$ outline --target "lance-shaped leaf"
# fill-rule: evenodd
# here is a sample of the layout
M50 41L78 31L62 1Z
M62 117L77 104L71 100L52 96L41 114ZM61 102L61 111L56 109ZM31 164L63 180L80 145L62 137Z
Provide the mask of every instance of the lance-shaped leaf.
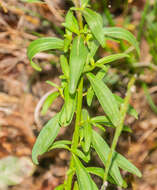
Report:
M104 111L110 120L113 124L115 126L117 126L119 122L120 116L120 114L118 106L114 96L110 90L102 80L98 80L92 73L88 73L87 76L97 97Z
M79 189L82 190L88 189L89 190L97 190L93 184L92 180L90 176L83 165L78 158L74 155L73 155L75 167L76 169L76 173L78 181Z
M89 167L85 169L87 170L87 172L98 176L103 179L102 180L104 179L105 170L103 168L95 167ZM108 176L108 181L113 184L116 184L112 177L110 176ZM124 184L124 182L122 183ZM124 187L124 185L122 186Z
M107 144L104 140L98 133L93 130L93 134L92 143L95 150L99 156L99 157L103 163L105 165L106 165L107 159L109 152L109 148ZM114 180L117 184L117 185L122 186L123 184L123 180L120 173L118 166L116 162L113 162L111 167L109 173Z
M92 60L98 49L100 45L98 41L96 40L91 40L93 41L88 41L87 44L90 51L88 54L86 64L87 62L87 66L90 61L91 60ZM87 68L88 70L88 67Z
M121 54L115 54L104 57L98 60L95 64L97 65L101 65L109 63L117 60L120 59L127 57L128 57L130 56L124 53L119 53Z
M64 94L65 100L64 104L60 113L59 120L60 124L63 126L68 126L71 122L73 118L76 106L77 97L76 93L71 95L72 94L69 94L68 86L67 85L64 91Z
M133 174L138 176L139 177L143 176L142 175L138 168L137 168L128 160L123 156L120 154L116 152L115 153L114 157L113 155L113 160L114 158L120 168Z
M130 162L124 157L120 154L116 152L114 152L112 164L110 171L110 174L117 183L117 181L115 179L115 173L113 169L112 168L116 166L118 166L123 169L138 176L139 177L141 177L141 172ZM105 141L98 133L93 130L93 141L92 141L94 149L95 149L99 156L102 161L103 161L105 165L106 163L110 149L108 145Z
M52 37L42 37L44 38L40 38L31 42L27 50L27 55L32 66L32 67L38 71L39 71L43 70L36 64L32 61L33 57L38 53L40 52L54 49L63 50L64 45L64 41L58 38Z
M92 127L90 123L88 121L90 118L88 111L85 109L83 109L82 112L82 118L84 122L83 126L84 128L84 143L83 150L86 152L88 152L91 144L92 136Z
M107 36L114 38L125 40L129 42L132 46L134 46L138 54L139 56L140 54L140 50L139 45L136 39L132 33L127 30L123 28L117 27L104 27L104 34Z
M114 127L115 129L115 127L110 121L107 117L103 116L98 116L91 118L90 123L94 125L95 127L95 124L101 124L108 127ZM129 127L124 125L123 127L123 131L132 132L132 131Z
M32 151L32 159L35 164L38 164L38 156L44 154L52 144L59 132L60 128L59 121L58 123L59 116L58 114L56 115L50 120L48 122L42 129L36 141Z
M79 34L79 26L77 20L73 14L73 13L70 9L67 14L65 19L65 23L63 24L66 28L72 32L77 33L75 34Z
M88 88L86 97L88 106L91 106L94 95L94 92L92 88L90 88L92 87Z
M86 7L87 3L88 5L89 0L81 0L81 7Z
M64 55L61 55L60 58L60 62L63 74L64 74L67 79L69 76L69 67L67 59Z
M65 140L62 140L54 142L52 146L49 146L51 147L47 150L49 151L53 149L60 149L60 148L69 150L70 151L69 145L68 147L67 145L71 144L71 141Z
M71 94L74 94L76 90L78 83L78 82L83 71L84 67L87 57L88 51L85 45L84 44L83 39L79 36L80 37L75 37L75 39L73 41L72 47L70 55L70 83L69 90Z
M59 96L59 92L54 92L48 96L45 101L43 105L41 113L43 114L41 115L45 115L48 109L52 104L55 99Z
M101 15L92 10L88 8L85 8L83 11L83 16L84 16L86 21L92 32L94 36L98 41L100 43L102 47L105 47L106 43L105 36L104 37L103 21Z
M64 184L60 184L62 185L57 186L54 190L64 190Z

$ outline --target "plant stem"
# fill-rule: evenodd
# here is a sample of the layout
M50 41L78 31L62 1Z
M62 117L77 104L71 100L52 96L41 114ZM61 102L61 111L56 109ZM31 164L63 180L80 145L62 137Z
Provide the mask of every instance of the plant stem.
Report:
M131 95L131 91L132 87L133 86L135 81L135 77L133 76L130 81L128 85L128 87L125 99L124 100L124 104L122 105L120 110L121 116L119 124L116 129L116 130L113 140L110 151L108 157L105 170L104 178L104 182L102 187L101 190L103 190L104 186L105 182L106 183L109 171L112 161L112 157L118 142L118 139L122 131L125 117L127 112L130 99Z
M75 127L73 136L72 140L71 151L74 152L77 148L79 141L79 128L81 120L82 105L83 95L83 77L81 77L78 87L78 91L77 104L76 114ZM65 190L71 190L72 184L73 175L75 174L74 169L74 161L72 156L71 155L70 166L68 171L67 180L64 182L65 186ZM83 28L83 22L82 15L80 11L77 11L76 13L79 25L81 31ZM76 8L80 8L81 7L81 3L80 0L72 0Z
M82 15L80 11L76 11L76 13L79 25L81 30L83 29L83 22ZM80 0L73 0L73 2L76 8L80 8L81 7L81 3Z
M78 89L78 94L77 105L76 114L75 127L73 136L71 149L73 153L76 150L79 142L79 128L81 120L82 105L83 95L83 77L82 77L79 84ZM74 174L73 169L74 164L73 157L71 157L70 166L69 170L70 172L68 176L68 178L66 183L66 187L65 189L67 190L71 190L72 180Z

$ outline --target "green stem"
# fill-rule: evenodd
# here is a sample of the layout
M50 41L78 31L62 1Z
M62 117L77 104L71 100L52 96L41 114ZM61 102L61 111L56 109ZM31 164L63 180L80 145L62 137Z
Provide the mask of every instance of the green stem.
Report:
M83 77L82 77L79 84L78 89L78 93L77 106L76 113L75 128L73 136L71 149L73 153L76 150L79 142L79 128L81 120L82 105L83 95ZM70 164L68 177L65 185L65 190L71 190L72 182L73 177L74 173L73 169L74 165L73 157L71 157L71 159Z
M116 129L116 130L113 140L110 151L108 157L105 170L104 179L104 183L101 189L103 189L104 185L105 184L106 184L107 179L109 171L112 161L112 157L118 142L119 137L122 131L125 117L127 112L130 99L131 95L131 91L132 87L133 86L135 81L135 77L133 76L130 81L128 85L128 88L125 99L124 100L124 104L122 105L120 110L121 116L119 124Z
M81 77L78 87L78 94L76 114L75 127L73 136L72 140L71 151L73 152L77 149L79 141L79 128L81 120L82 105L83 95L83 77ZM72 156L71 155L70 166L68 171L67 180L64 182L65 186L65 190L71 190L72 184L72 180L75 173L74 168L74 161ZM80 11L76 11L76 13L79 25L81 31L83 28L83 22L82 15ZM76 8L80 8L81 7L81 3L80 0L72 0Z
M82 15L80 11L77 11L76 13L79 25L81 30L83 29L83 22ZM80 0L73 0L73 2L76 8L81 8L81 4Z

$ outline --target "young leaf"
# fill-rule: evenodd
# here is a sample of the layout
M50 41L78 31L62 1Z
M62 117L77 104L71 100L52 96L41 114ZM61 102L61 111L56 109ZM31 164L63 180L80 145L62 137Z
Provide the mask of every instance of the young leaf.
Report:
M93 134L92 143L95 150L99 156L99 157L103 163L105 165L106 165L107 159L109 152L110 151L108 146L106 142L104 140L98 133L93 130ZM117 184L117 185L122 186L123 184L123 180L119 170L118 166L116 162L113 162L111 167L109 173L114 180Z
M87 3L88 5L89 0L81 0L81 7L86 7Z
M66 29L65 32L66 30L66 34L63 36L65 37L64 42L64 52L66 53L68 50L72 41L72 32Z
M52 104L55 99L59 96L59 92L54 92L48 96L45 101L43 105L41 113L43 114L41 115L45 115L48 109Z
M57 186L54 190L64 190L64 184L60 184L62 185Z
M98 41L94 40L90 41L87 41L87 44L90 51L88 54L86 64L87 62L87 66L92 58L93 58L97 51L100 45L99 45ZM86 70L86 67L85 68Z
M97 80L97 79L92 73L88 73L87 76L97 97L104 111L110 120L113 124L115 126L117 126L119 122L120 116L120 114L117 103L115 99L113 94L112 93L102 80Z
M75 181L73 190L79 190L79 187L77 181Z
M97 127L96 124L101 124L108 127L114 127L115 129L115 126L111 123L107 117L103 116L97 116L92 118L91 117L90 123ZM129 132L133 132L132 131L129 127L124 125L123 127L123 131Z
M91 106L94 94L94 92L92 88L90 88L92 87L88 88L87 92L87 96L86 97L88 106Z
M67 59L64 55L61 55L60 58L60 62L63 74L64 74L67 79L69 76L69 67Z
M105 37L104 34L103 25L103 21L101 15L88 8L85 8L83 11L83 16L84 16L86 21L92 32L95 38L98 40L102 47L105 47L106 43Z
M94 189L93 189L93 185L92 180L90 176L83 165L78 158L74 155L73 155L75 167L76 167L76 173L78 181L79 189L82 190L88 189L89 190L96 190Z
M91 144L92 134L92 127L90 123L88 121L90 117L87 110L85 109L83 109L82 112L82 117L85 122L83 126L84 126L84 144L83 148L84 152L88 152L90 148Z
M88 163L90 159L89 158L89 157L84 154L81 150L77 149L72 152L75 154L87 163Z
M54 142L52 146L49 146L51 147L47 150L49 151L53 149L60 149L58 148L66 149L70 151L69 145L68 147L67 145L71 144L71 141L61 140L59 141Z
M128 113L137 119L138 119L138 113L129 103L128 109ZM123 99L119 96L115 94L114 95L114 96L116 100L119 107L122 106L120 105L124 103L124 99Z
M65 19L65 23L63 24L66 28L72 32L77 33L75 34L79 34L79 26L77 20L73 14L73 13L70 9L67 14Z
M38 53L42 51L45 51L53 49L63 50L64 45L64 41L58 38L52 37L42 37L44 38L40 38L31 42L27 50L27 55L30 62L33 68L37 70L37 71L41 71L42 69L36 64L32 61L33 57Z
M92 87L90 86L87 91L87 96L86 97L88 106L91 106L92 101L94 96L94 92ZM106 74L107 71L103 69L99 70L99 71L96 76L97 79L102 80Z
M113 160L114 158L120 168L133 174L138 176L139 177L143 176L142 175L140 171L138 170L140 169L138 169L129 161L123 156L120 154L116 152L115 153L115 154L113 158Z
M44 154L52 144L59 132L60 126L58 122L59 116L58 114L56 115L50 120L48 122L42 129L36 141L32 151L32 159L35 164L38 164L38 156Z
M104 175L105 171L103 168L95 167L87 167L86 169L88 173L90 173L96 175L101 178L104 179ZM108 181L113 184L116 184L112 177L110 176L108 176Z
M109 63L117 60L120 59L127 57L128 57L130 56L124 53L118 53L120 54L115 54L104 57L98 60L95 64L97 65L101 65Z
M132 33L122 28L118 27L104 27L104 32L105 36L107 36L115 38L122 39L127 41L136 48L136 50L139 56L140 54L140 49L138 43L136 39Z
M72 47L70 55L70 83L69 90L71 94L74 94L76 90L78 82L83 71L84 67L87 57L88 51L85 45L84 44L83 39L80 37L75 37L73 41Z
M86 170L87 172L98 176L103 179L104 177L105 170L103 168L93 167L87 167Z
M76 94L71 95L70 93L69 95L68 87L67 85L64 91L65 101L65 102L60 113L59 120L60 124L64 126L68 126L71 122L73 118L76 106L76 100L77 102L76 95Z
M114 168L114 165L119 165L117 166L129 172L138 176L139 177L141 177L141 172L130 162L124 157L120 154L116 152L114 152L112 164L111 169L111 171L113 166ZM93 130L93 139L94 145L93 143L94 148L97 148L97 150L96 150L98 154L102 160L104 159L105 163L106 161L106 160L109 153L110 149L108 145L100 135ZM103 158L103 154L99 151L103 150L105 151L105 155L106 157L104 158ZM115 179L111 173L109 174L113 177L114 181ZM99 147L101 148L98 148Z

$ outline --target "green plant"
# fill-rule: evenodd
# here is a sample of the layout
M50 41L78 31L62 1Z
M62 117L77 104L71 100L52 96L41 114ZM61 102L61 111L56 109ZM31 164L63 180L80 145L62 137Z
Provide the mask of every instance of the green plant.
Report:
M74 0L73 2L75 6L68 11L64 22L65 32L64 39L61 39L52 37L40 38L32 42L28 48L28 57L31 63L32 67L38 71L41 71L41 67L32 60L35 55L41 51L54 50L58 50L60 53L60 63L63 74L60 77L61 81L61 85L59 86L49 81L47 82L56 88L58 92L55 92L48 97L44 103L42 112L45 113L56 97L60 96L64 99L64 103L60 112L53 117L42 129L37 139L32 151L32 158L34 163L38 165L38 157L46 152L56 148L63 148L71 152L71 157L70 164L67 176L63 184L56 188L56 190L69 190L74 189L87 190L96 190L98 189L90 174L98 175L103 181L102 190L105 189L106 182L108 181L122 187L126 187L127 185L120 173L120 168L138 176L141 177L140 171L124 157L115 151L118 139L122 131L130 131L130 128L124 125L124 120L127 113L137 118L137 112L129 103L132 87L135 81L135 76L131 77L125 99L124 99L113 93L111 91L103 81L104 76L108 73L109 63L120 59L129 57L129 55L125 53L115 54L104 57L98 60L95 60L95 55L100 45L103 49L106 45L106 39L113 40L126 40L136 48L138 55L140 51L135 37L128 31L122 28L114 27L103 27L103 21L101 15L89 8L89 0ZM86 109L82 108L83 100L84 96L86 96L86 100L89 107L92 105L93 97L95 94L102 107L106 115L101 116L91 117ZM72 141L65 140L59 141L55 141L61 127L69 126L73 120L74 114L76 114L74 130ZM97 127L103 131L105 131L105 126L115 128L116 130L111 148L109 146L100 134L95 131L93 127ZM84 162L88 163L91 159L92 151L94 149L105 167L105 169L97 167L88 167L84 166ZM84 80L89 80L89 85L88 89L84 84ZM73 186L74 175L76 174L77 178Z

